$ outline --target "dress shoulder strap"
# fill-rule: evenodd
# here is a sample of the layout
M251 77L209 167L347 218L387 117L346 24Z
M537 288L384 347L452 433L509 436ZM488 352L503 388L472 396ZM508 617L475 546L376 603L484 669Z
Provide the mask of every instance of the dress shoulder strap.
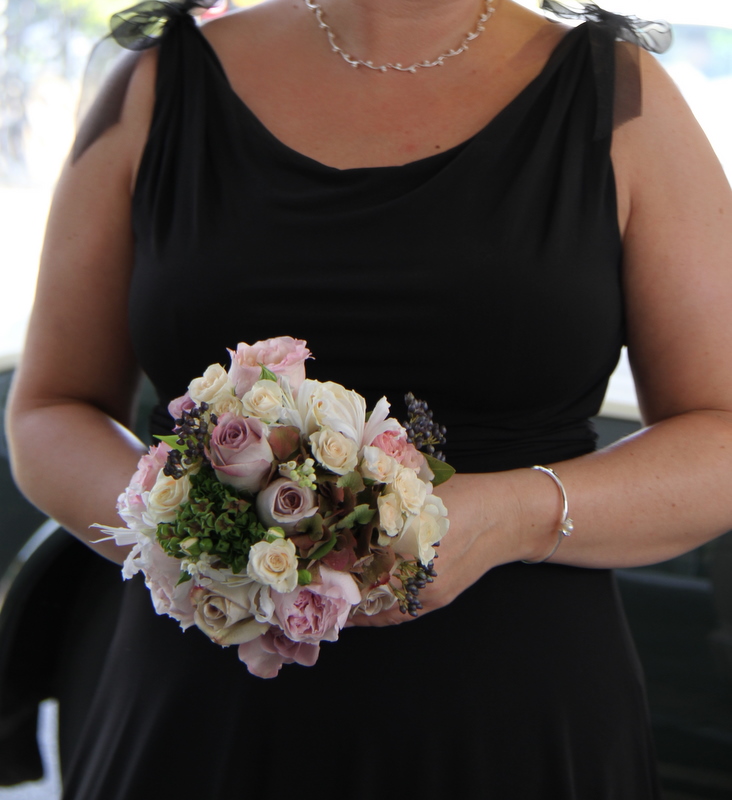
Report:
M206 9L215 4L216 0L182 0L178 2L164 2L160 0L143 0L143 2L113 15L110 21L110 33L95 46L89 59L85 73L78 113L77 133L72 149L72 162L76 161L104 132L119 121L128 86L141 52L159 45L181 27L195 25L191 12L196 8ZM119 46L127 51L120 56Z
M590 41L592 62L597 88L597 114L594 138L599 139L611 135L613 130L641 114L641 79L639 55L639 47L655 53L664 53L672 43L671 27L667 22L642 20L636 17L619 15L602 9L593 2L584 2L580 0L542 0L542 9L559 18L586 22Z

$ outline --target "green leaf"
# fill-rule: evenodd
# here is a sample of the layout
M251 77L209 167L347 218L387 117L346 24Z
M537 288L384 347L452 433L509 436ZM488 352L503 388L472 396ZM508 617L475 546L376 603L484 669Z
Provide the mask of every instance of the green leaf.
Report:
M365 486L362 476L356 471L353 471L339 477L336 483L339 488L343 488L350 489L355 494L357 494L363 490Z
M185 452L187 445L178 444L178 435L166 435L162 436L158 435L154 435L154 439L155 438L169 445L171 448L180 452Z
M186 572L182 572L176 584L176 586L180 585L191 580L192 579L192 575L190 573Z
M456 470L448 464L428 454L423 453L428 465L434 474L434 477L432 481L433 486L437 486L445 482L455 474Z
M333 535L329 541L322 545L309 555L308 558L311 560L316 560L321 558L326 555L334 548L337 541L337 536Z
M260 365L261 369L260 380L267 380L277 382L277 378L275 374L269 370L263 365Z
M355 525L364 525L371 521L377 510L371 508L366 504L362 504L357 506L348 514L336 524L335 528L339 530L346 529L350 529Z
M358 524L363 525L371 521L377 511L366 504L361 504L356 506L352 513L356 515L356 520Z
M312 516L305 518L298 523L296 529L298 533L307 533L315 541L322 538L323 530L323 518L321 514L317 513Z

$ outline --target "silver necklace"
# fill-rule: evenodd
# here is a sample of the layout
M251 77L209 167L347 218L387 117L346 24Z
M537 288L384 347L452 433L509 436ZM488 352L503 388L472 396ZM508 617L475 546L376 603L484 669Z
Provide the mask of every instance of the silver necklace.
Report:
M467 34L459 46L442 54L432 61L427 60L407 66L397 63L388 63L381 65L376 65L371 61L365 61L354 57L346 52L336 43L335 36L330 26L325 22L323 8L313 0L304 0L306 6L314 12L319 27L325 31L332 51L338 54L350 65L355 68L362 66L375 71L384 72L390 69L394 71L415 73L417 69L442 66L447 59L459 55L467 50L470 42L478 38L485 28L485 24L489 21L495 10L492 6L493 0L484 0L484 9L478 19L475 29Z

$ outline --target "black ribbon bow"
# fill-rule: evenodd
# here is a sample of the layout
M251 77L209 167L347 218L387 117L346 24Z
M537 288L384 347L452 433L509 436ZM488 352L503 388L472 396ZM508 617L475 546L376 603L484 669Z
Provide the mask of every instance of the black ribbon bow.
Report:
M584 0L575 0L570 4L556 0L543 0L540 8L562 18L576 20L587 20L601 24L613 30L617 38L633 43L644 49L657 54L664 53L670 46L672 42L671 26L666 21L647 21L634 16L626 16L613 13L599 7L593 2L584 2Z
M168 25L172 20L185 17L195 8L209 9L216 4L217 0L181 0L181 2L166 2L162 0L144 0L134 6L114 14L110 20L111 35L119 45L129 50L138 51L144 50L156 45L165 32Z

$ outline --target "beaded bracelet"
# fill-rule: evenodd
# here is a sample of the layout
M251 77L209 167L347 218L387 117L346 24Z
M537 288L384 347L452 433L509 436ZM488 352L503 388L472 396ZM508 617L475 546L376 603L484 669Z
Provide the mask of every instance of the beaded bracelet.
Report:
M568 501L566 491L562 482L558 475L550 468L538 465L534 465L531 469L539 471L549 476L558 487L561 494L562 502L562 513L559 526L556 543L548 554L543 558L536 560L522 560L526 564L539 564L545 562L555 554L564 537L569 537L573 531L574 525L573 521L568 515Z

